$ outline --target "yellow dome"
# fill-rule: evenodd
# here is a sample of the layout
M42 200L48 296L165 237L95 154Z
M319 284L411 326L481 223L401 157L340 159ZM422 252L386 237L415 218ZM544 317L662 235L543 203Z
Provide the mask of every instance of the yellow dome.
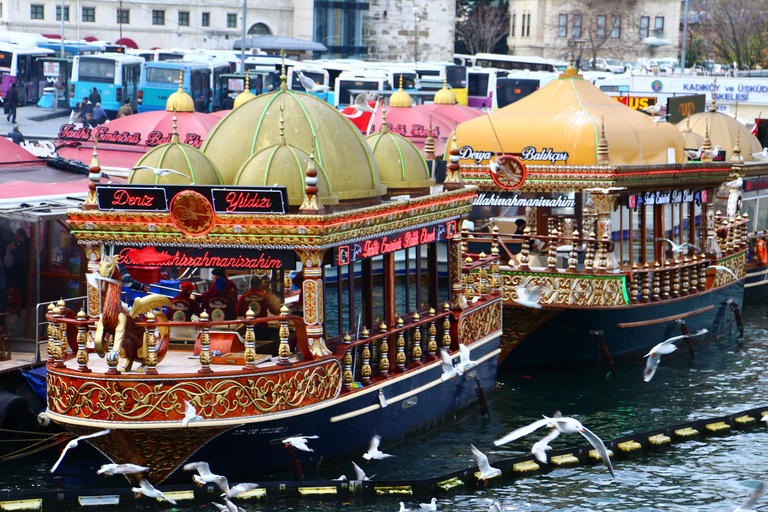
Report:
M451 90L447 88L447 77L444 82L444 87L435 94L433 102L435 104L455 105L457 102L456 96Z
M250 91L249 80L249 75L247 72L245 79L245 86L243 91L237 95L233 103L233 109L248 101L256 96Z
M493 113L461 123L456 129L462 164L487 164L494 154L502 152L518 155L525 165L597 165L599 137L603 118L611 165L643 165L668 163L668 148L675 149L675 163L686 162L683 135L671 123L654 123L649 116L626 106L605 94L571 68L541 89Z
M366 140L371 148L380 172L382 183L387 186L388 194L394 195L398 192L409 193L416 195L429 194L431 186L435 185L435 180L429 177L429 171L425 160L421 153L415 145L403 136L389 132L386 127L386 118L384 118L381 131L367 136Z
M411 97L408 93L403 90L403 79L401 73L400 77L399 90L393 93L390 98L389 103L389 107L404 107L408 108L412 107L412 101Z
M144 167L146 168L133 170L128 179L128 183L167 184L182 184L215 185L222 184L221 176L212 161L202 152L193 146L180 143L176 131L176 126L174 117L174 132L172 138L172 142L158 146L148 152L137 162L136 167Z
M180 75L179 86L178 90L170 95L166 103L166 111L185 112L193 112L195 111L193 98L183 90L183 76L181 72Z
M284 112L285 124L291 145L300 148L310 148L316 139L315 161L318 167L324 169L332 195L337 196L339 201L357 200L369 198L378 202L387 191L380 181L378 169L371 153L361 134L347 118L331 105L313 95L281 89L277 91L260 95L241 105L221 120L208 134L201 149L216 165L221 174L225 184L233 184L239 171L250 157L265 148L279 144L281 107Z
M247 160L238 173L233 185L268 186L278 185L287 187L288 201L290 206L301 206L304 198L304 192L306 172L310 161L310 155L305 150L286 144L284 140L280 143L262 149ZM317 174L318 199L323 206L338 204L338 197L332 194L326 174L323 168L315 162L315 167Z
M710 141L713 149L717 146L726 152L725 160L729 162L732 157L738 134L741 155L745 161L753 161L752 154L762 151L762 146L757 138L740 122L729 115L711 110L706 112L690 115L690 131L704 138L708 127ZM683 131L688 120L679 122L678 126ZM692 149L699 149L700 145Z

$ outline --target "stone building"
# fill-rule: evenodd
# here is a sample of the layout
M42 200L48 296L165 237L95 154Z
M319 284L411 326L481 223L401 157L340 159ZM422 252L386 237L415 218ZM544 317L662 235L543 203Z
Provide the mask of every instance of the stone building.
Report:
M632 60L643 58L677 57L680 48L679 29L681 14L681 0L510 0L510 33L507 39L510 52L516 55L560 59L566 59L570 53L568 40L584 41L576 45L576 53L583 45L583 61L596 57L609 59ZM647 38L657 38L648 40L649 44L641 42ZM665 40L672 44L660 45Z

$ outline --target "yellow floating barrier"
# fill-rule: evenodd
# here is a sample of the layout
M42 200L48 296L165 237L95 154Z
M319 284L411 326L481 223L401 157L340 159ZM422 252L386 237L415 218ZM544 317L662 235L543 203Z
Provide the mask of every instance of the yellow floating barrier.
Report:
M17 500L9 501L0 501L0 510L7 510L11 511L16 510L38 510L42 509L42 501L41 497L36 499Z
M650 436L648 439L649 445L653 447L657 447L669 444L671 443L671 438L663 434L657 434L659 435Z
M571 464L575 464L579 463L579 459L572 454L565 454L561 455L550 457L550 462L553 464L558 466Z
M260 498L266 496L267 492L265 488L255 488L257 489L252 489L243 493L238 494L237 497L239 499L256 498Z
M102 496L78 496L78 501L81 506L93 506L114 505L119 504L120 500L120 495L104 495Z
M337 488L330 486L328 487L299 487L298 490L299 494L303 496L316 495L333 495L337 494Z
M684 438L688 438L698 436L699 432L698 430L689 427L681 429L675 430L675 434L677 437Z
M478 471L474 473L474 475L477 480L484 481L486 482L491 480L492 478L496 478L501 476L501 474L498 474L488 478L481 478L482 473L479 471Z
M618 449L625 454L629 454L638 450L642 450L642 445L634 440L630 440L619 444L617 446Z
M413 494L411 486L388 486L386 487L374 487L375 491L378 495L397 494L402 494L411 495Z
M445 491L447 491L456 487L463 486L464 482L457 478L451 478L453 479L446 480L438 483L437 486Z
M184 490L182 491L172 491L164 493L166 497L172 499L176 501L183 500L190 500L194 499L194 491L190 490ZM158 501L165 501L159 498L158 498Z
M598 451L594 449L593 449L589 451L588 456L590 460L597 461L601 461L602 459ZM606 449L607 452L609 457L613 457L614 456L614 452L610 449Z
M530 472L539 470L540 466L535 462L531 460L521 462L513 465L513 472Z
M735 419L734 421L737 426L742 427L750 425L756 423L756 419L751 416L747 415L745 415Z
M707 431L715 433L716 432L728 431L732 428L730 425L724 422L718 422L714 423L708 424L706 426Z

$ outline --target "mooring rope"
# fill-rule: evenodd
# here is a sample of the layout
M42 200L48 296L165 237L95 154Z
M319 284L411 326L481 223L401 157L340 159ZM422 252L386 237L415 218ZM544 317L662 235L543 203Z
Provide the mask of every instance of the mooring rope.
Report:
M45 433L18 431L4 429L0 429L0 432L11 432L35 435L47 436L41 439L28 439L2 440L2 442L25 442L36 441L32 444L24 447L18 450L0 456L0 462L4 462L21 458L39 452L76 437L75 434L68 432L58 432L53 434Z

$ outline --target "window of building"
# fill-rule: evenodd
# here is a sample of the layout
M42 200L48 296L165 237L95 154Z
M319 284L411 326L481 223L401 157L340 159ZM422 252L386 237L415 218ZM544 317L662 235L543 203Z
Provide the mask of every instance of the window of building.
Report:
M210 25L210 13L208 12L202 12L201 26L205 27L209 27Z
M640 20L640 38L643 39L649 37L650 17L646 16L642 16Z
M596 37L599 39L606 39L606 30L607 16L603 15L598 15L597 18Z
M511 17L510 30L510 34L513 38L515 34L516 20L516 14L512 14Z
M572 17L572 25L573 23L572 32L572 38L582 38L582 14L574 14Z
M2 18L3 14L3 5L4 4L0 3L0 18Z
M95 22L95 8L85 8L85 6L82 10L82 21L85 22Z
M248 31L248 35L258 36L263 35L272 35L272 33L268 26L263 23L256 23L250 27Z
M152 24L155 25L164 25L165 23L165 11L163 10L153 10L152 13Z
M190 24L190 13L187 11L179 11L178 16L178 25L181 26L189 26Z
M613 16L613 23L611 31L611 39L620 39L621 35L621 16Z
M657 37L662 38L664 34L664 17L655 17L654 30L654 35Z
M34 20L44 20L44 5L38 4L32 4L30 7L30 18Z
M568 14L559 14L558 21L558 37L562 38L567 37Z
M529 13L527 17L526 30L526 37L528 37L530 36L531 18L532 15Z
M227 16L227 28L237 28L237 14L228 13Z
M129 24L130 20L129 9L117 9L117 23L120 24Z
M340 2L327 0L314 0L314 41L322 42L328 49L327 53L337 58L359 58L363 56L367 57L369 49L368 44L370 16L369 11L369 2ZM343 4L343 8L339 7Z
M70 14L69 7L65 5L64 10L64 21L70 21ZM62 21L61 14L61 6L56 6L56 21Z

